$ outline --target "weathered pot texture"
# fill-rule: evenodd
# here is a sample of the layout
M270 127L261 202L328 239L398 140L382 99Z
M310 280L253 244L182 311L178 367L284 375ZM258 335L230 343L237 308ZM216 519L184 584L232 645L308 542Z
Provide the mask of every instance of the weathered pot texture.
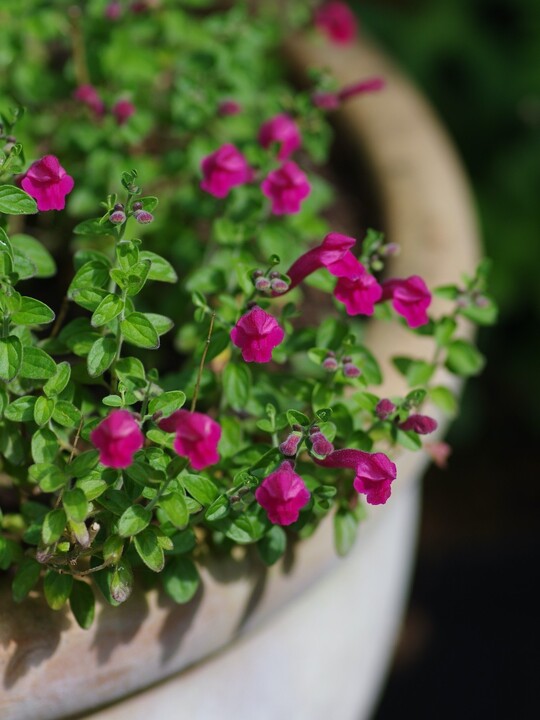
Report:
M100 605L95 626L87 632L78 628L67 612L51 612L38 596L18 606L12 602L7 582L0 589L0 717L4 720L51 720L101 709L87 718L140 720L150 714L164 718L263 720L288 717L297 720L324 720L331 715L342 720L367 719L380 691L401 618L413 556L419 508L419 480L428 460L423 453L403 455L398 461L399 474L391 500L385 507L370 508L353 552L344 561L335 557L330 522L326 522L312 538L301 543L290 558L265 572L249 552L235 562L202 567L203 589L187 606L176 606L156 592L138 593L120 610ZM340 130L372 176L388 239L401 245L401 254L393 261L392 272L395 276L422 275L430 287L457 281L463 271L473 271L478 255L477 231L466 180L449 141L426 102L380 51L367 43L343 49L328 46L319 38L296 38L286 50L295 67L327 66L343 85L374 74L388 79L385 92L351 101L335 116ZM428 358L432 348L424 339L374 323L368 330L368 344L383 363L387 378L380 394L398 393L403 389L388 360L395 353Z

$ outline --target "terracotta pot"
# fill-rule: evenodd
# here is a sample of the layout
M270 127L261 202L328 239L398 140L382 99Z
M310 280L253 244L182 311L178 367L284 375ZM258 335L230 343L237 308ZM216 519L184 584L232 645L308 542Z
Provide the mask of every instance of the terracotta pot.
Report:
M7 584L0 588L0 717L4 720L50 720L85 712L124 699L90 717L104 720L141 719L147 716L264 720L287 717L301 720L367 718L378 694L400 622L412 561L419 508L419 481L428 459L420 452L401 457L393 496L387 506L370 509L353 553L345 560L335 558L330 521L325 523L316 535L303 543L285 561L265 572L251 554L225 564L217 562L202 568L203 588L190 604L177 607L155 591L135 594L120 610L100 605L96 623L90 631L80 630L66 612L51 612L37 596L18 606L12 602ZM296 68L318 65L329 67L342 85L373 74L386 76L389 85L383 93L349 102L337 115L338 126L373 177L388 239L403 248L391 267L394 275L422 274L429 286L453 282L476 265L478 249L477 232L466 181L451 145L426 102L380 52L369 44L345 49L330 48L320 39L300 39L290 44L287 53ZM400 393L402 384L387 362L395 352L425 358L432 352L429 342L374 323L367 342L386 367L387 377L382 393ZM174 675L172 679L143 692L139 691Z

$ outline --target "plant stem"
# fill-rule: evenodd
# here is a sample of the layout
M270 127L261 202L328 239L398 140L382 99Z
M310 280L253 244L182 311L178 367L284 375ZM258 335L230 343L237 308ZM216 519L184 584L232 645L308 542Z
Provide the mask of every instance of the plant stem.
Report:
M209 330L199 367L193 398L192 399L190 411L194 412L196 407L204 366L210 343L216 316L216 312L214 310L211 314Z
M145 510L152 511L166 491L170 483L173 479L175 478L171 477L166 479L153 499L146 507ZM184 471L189 463L189 459L186 459L184 465L178 474Z

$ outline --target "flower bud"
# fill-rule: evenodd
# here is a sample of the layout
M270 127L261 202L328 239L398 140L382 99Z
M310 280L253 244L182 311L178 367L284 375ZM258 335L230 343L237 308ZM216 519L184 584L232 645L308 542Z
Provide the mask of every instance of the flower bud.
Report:
M380 420L384 420L388 418L396 409L396 405L389 400L390 399L382 398L378 403L375 409L375 413Z
M125 602L131 594L133 587L133 574L130 568L126 565L118 565L113 571L110 582L110 594L115 601L119 603Z
M335 357L328 355L324 360L322 364L322 366L326 371L331 372L335 372L338 368L338 363Z
M340 100L337 93L323 92L316 92L311 96L311 100L314 106L320 109L325 110L333 110L339 107L340 104Z
M408 431L412 430L419 434L424 435L432 433L437 429L438 425L437 421L429 416L418 414L411 414L405 421L400 423L398 427L403 430Z
M315 454L321 457L325 457L335 450L333 445L320 430L311 433L310 438L312 445L312 449Z
M278 294L282 294L288 291L289 287L289 283L288 283L280 277L274 277L271 281L271 287L273 291Z
M154 220L154 216L150 212L143 210L136 210L133 214L137 222L141 224L149 224Z
M260 269L255 269L252 274L253 278L257 278L260 277L264 275L264 272Z
M218 114L223 117L226 116L230 116L238 114L242 111L241 105L235 101L230 99L228 99L220 102L218 106Z
M344 375L348 378L358 378L361 374L361 370L355 365L351 362L343 362L343 369Z
M262 277L257 277L254 283L256 289L261 292L267 292L271 287L271 282L267 277L261 276Z
M138 211L143 209L143 203L139 201L137 201L133 203L132 208L133 211Z
M120 209L119 210L115 209L110 215L109 218L110 222L114 224L123 224L127 219L126 215L124 211Z
M396 256L400 252L400 248L399 244L395 243L389 243L381 247L380 252L384 257Z
M489 299L484 296L480 295L475 298L475 305L480 308L484 308L488 306L489 304Z
M301 432L291 432L285 441L280 444L279 448L283 455L290 456L295 456L299 445L302 440L303 436Z

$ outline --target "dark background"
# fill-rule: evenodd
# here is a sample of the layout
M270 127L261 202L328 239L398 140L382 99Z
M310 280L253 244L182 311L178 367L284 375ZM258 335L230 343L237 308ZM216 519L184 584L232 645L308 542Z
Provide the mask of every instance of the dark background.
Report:
M537 530L540 502L540 279L540 3L535 0L364 0L355 3L363 32L375 36L426 93L442 117L463 157L476 195L487 255L494 260L492 289L501 309L499 325L480 332L480 345L489 362L482 376L469 382L463 400L462 415L447 437L454 450L447 471L431 468L425 480L423 514L411 597L391 674L374 720L393 720L398 717L428 719L538 718L535 681L540 664L540 641L536 590L540 541Z

